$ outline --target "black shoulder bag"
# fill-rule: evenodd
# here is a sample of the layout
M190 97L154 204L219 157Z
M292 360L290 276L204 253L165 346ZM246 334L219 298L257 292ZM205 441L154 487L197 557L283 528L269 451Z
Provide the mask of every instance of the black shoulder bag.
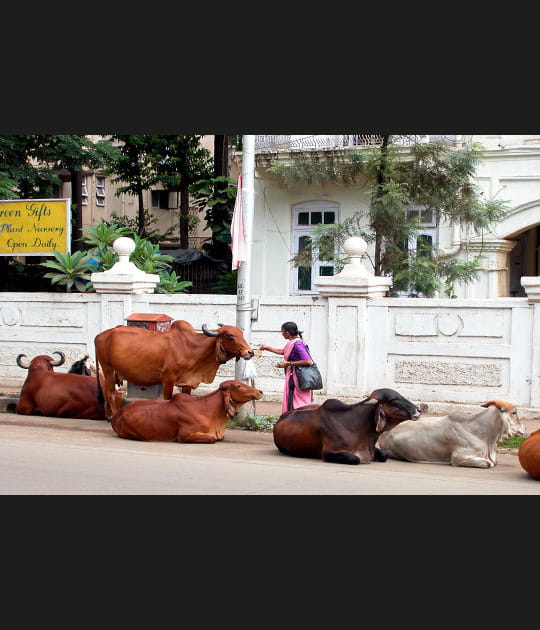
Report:
M295 366L296 374L300 389L305 390L317 390L322 389L323 385L322 376L315 362L307 366ZM304 344L312 359L308 346Z

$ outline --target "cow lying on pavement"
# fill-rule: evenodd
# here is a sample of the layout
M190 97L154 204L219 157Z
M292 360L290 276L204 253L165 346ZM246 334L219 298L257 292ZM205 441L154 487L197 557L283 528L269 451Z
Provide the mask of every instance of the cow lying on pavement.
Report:
M262 391L236 380L227 380L222 383L216 391L200 396L178 393L169 400L140 400L129 403L116 412L111 419L111 426L119 437L136 440L151 441L177 441L183 443L213 443L223 439L227 423L244 403L262 398Z
M407 422L403 423L379 438L378 446L388 457L421 463L437 463L484 468L495 466L497 462L497 445L502 438L514 435L523 435L524 429L518 418L516 407L511 403L499 400L491 400L482 405L485 409L473 415L457 412L441 418L431 417L424 418L413 423Z
M55 372L53 368L62 365L65 361L64 353L58 351L51 353L58 355L57 361L48 355L39 355L33 358L27 366L24 361L27 355L19 354L16 359L17 365L22 368L29 370L20 392L19 401L15 409L16 413L24 415L41 415L51 417L63 417L67 418L101 420L105 419L105 412L103 404L103 399L98 396L98 380L94 377L80 374ZM117 403L121 403L121 395L117 393Z
M530 434L521 444L518 451L518 458L521 466L530 476L537 480L540 480L540 429L537 429Z
M322 458L326 462L349 464L368 463L372 461L385 461L385 457L375 446L380 433L393 427L400 422L418 417L421 412L419 408L396 391L384 388L374 390L367 399L355 404L347 404L337 399L329 399L320 405L310 405L282 414L274 426L273 435L275 444L282 453L300 457Z

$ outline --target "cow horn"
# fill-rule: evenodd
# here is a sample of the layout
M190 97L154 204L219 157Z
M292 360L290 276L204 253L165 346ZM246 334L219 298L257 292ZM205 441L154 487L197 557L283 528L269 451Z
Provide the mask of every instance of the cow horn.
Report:
M218 323L219 328L220 327L224 326L224 324L219 322Z
M63 352L59 351L55 351L51 354L55 354L60 357L57 361L53 362L51 362L51 366L58 366L63 365L66 359L65 355Z
M376 404L380 401L375 398L371 397L370 397L363 401L365 405L366 404Z
M209 331L205 323L202 326L202 330L205 335L211 337L218 337L219 335L219 333L215 331Z
M24 354L18 354L16 358L16 362L18 366L24 369L29 369L29 365L23 365L21 361L22 358L27 356Z

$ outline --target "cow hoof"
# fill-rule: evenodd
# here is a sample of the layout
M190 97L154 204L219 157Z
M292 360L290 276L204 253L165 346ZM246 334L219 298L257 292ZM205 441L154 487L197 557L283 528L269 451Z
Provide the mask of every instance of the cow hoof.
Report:
M334 463L339 463L351 465L356 465L360 464L360 458L352 453L346 452L340 452L338 453L327 453L323 456L323 460L327 462Z
M373 461L380 462L386 462L387 460L387 456L385 452L378 448L375 448L374 457Z

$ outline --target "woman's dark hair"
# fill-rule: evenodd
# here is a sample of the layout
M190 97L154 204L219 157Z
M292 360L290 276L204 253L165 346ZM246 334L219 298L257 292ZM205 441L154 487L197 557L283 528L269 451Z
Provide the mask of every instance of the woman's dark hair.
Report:
M302 337L302 331L299 331L299 330L296 323L294 322L286 322L282 324L281 329L283 331L285 331L294 336L300 336L301 339Z

